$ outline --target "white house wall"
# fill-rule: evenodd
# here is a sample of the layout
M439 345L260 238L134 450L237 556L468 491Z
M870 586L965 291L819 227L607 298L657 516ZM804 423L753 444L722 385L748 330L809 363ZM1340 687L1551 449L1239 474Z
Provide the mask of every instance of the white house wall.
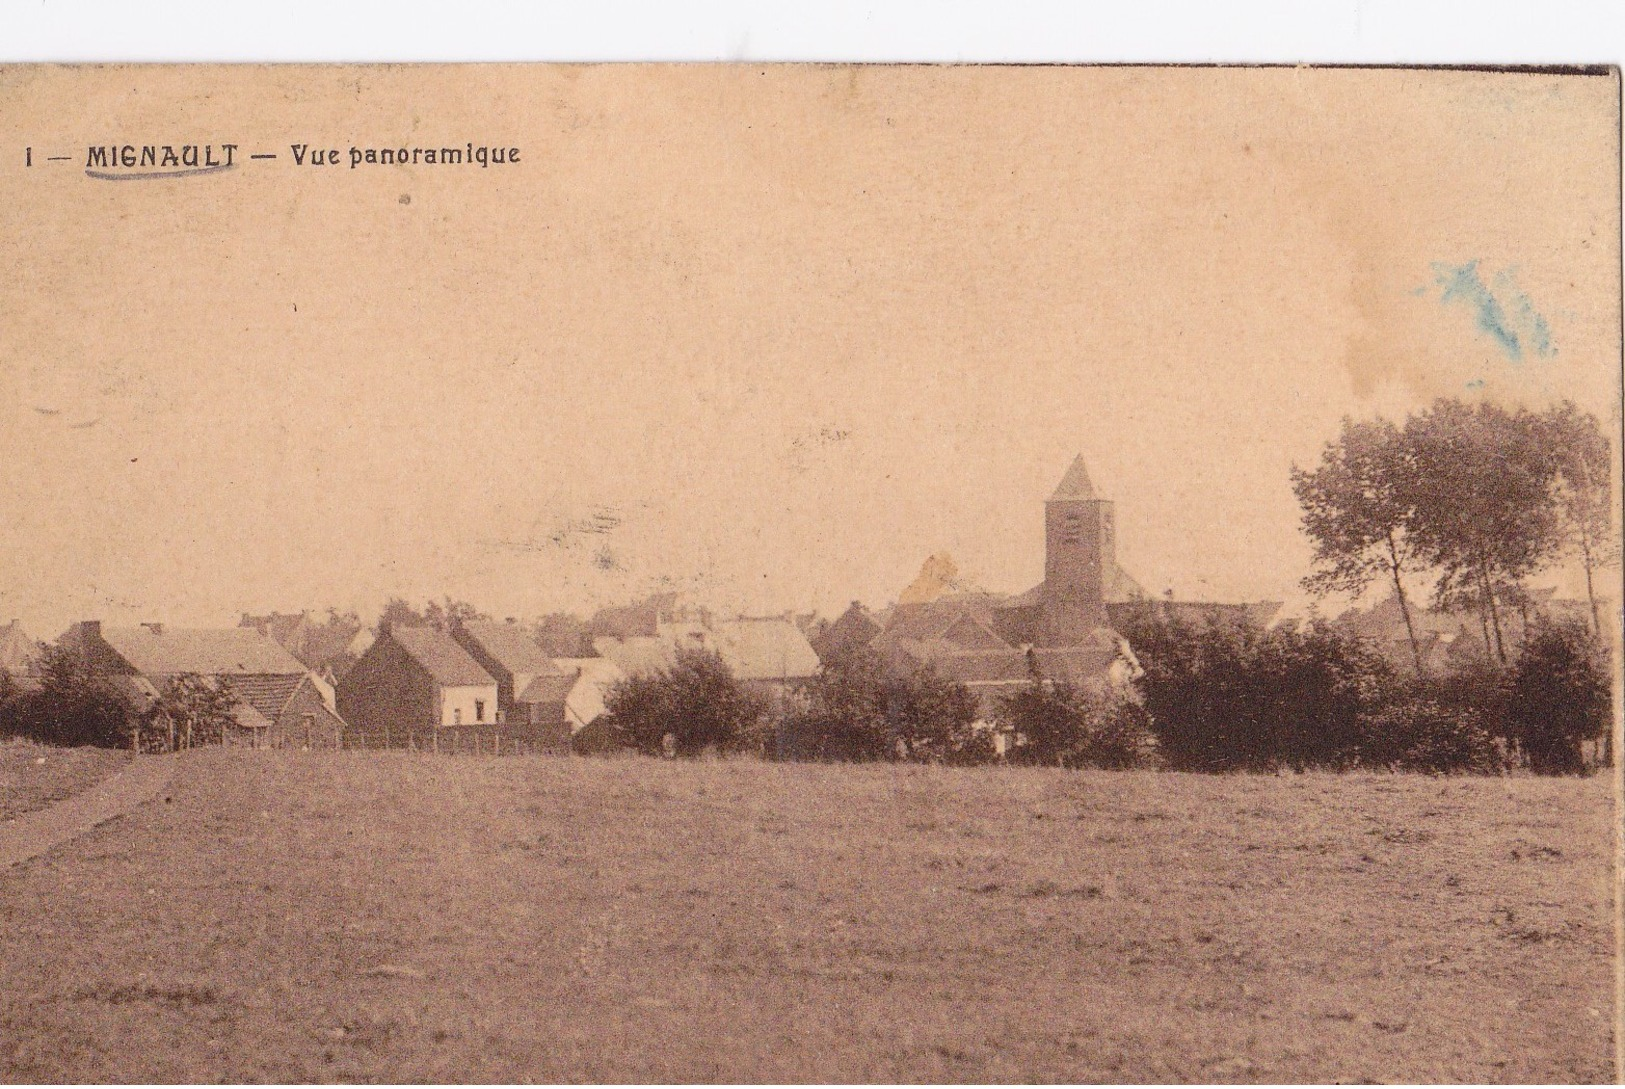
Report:
M495 724L497 715L497 686L493 684L477 686L441 686L441 726L481 724L476 715L476 701L484 701L484 724Z

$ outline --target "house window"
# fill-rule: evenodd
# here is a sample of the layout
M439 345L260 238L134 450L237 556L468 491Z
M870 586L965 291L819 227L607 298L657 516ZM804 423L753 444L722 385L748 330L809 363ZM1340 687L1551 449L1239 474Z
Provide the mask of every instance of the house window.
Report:
M1080 513L1071 513L1066 516L1065 523L1064 540L1069 543L1081 543L1083 536L1083 520Z
M460 725L462 722L462 712L460 707L455 707L453 713L454 725Z
M476 722L485 722L485 701L476 699L475 704Z

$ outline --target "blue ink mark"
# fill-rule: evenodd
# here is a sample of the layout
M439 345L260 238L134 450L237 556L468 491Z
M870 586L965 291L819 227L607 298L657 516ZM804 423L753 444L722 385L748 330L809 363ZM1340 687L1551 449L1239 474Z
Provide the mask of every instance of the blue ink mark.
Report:
M1485 283L1478 270L1478 261L1474 260L1460 266L1434 262L1435 284L1443 290L1439 301L1446 304L1459 301L1474 311L1477 326L1499 344L1509 360L1522 362L1526 349L1540 358L1555 354L1548 324L1535 308L1531 299L1517 287L1513 269L1502 270L1493 277L1493 288Z
M1465 388L1476 391L1484 388L1486 384L1483 379L1475 379L1465 383Z
M1523 330L1525 341L1536 356L1545 357L1553 354L1549 327L1544 317L1537 312L1528 296L1517 288L1512 270L1498 272L1493 281L1495 293L1506 300L1514 323Z

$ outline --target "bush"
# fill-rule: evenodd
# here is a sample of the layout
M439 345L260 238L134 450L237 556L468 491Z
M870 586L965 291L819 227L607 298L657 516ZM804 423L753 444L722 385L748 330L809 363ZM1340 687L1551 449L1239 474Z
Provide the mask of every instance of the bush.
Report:
M1605 650L1582 623L1573 620L1546 618L1533 628L1507 678L1505 689L1505 727L1507 735L1520 746L1532 770L1541 774L1577 774L1585 770L1582 742L1606 737L1612 727L1612 684Z
M889 674L878 660L867 654L857 654L826 664L786 717L775 743L774 755L789 759L869 761L904 760L962 765L986 763L997 759L992 734L978 725L978 702L966 687L926 669L903 675Z
M1361 715L1378 704L1394 673L1383 659L1358 641L1328 630L1294 631L1262 628L1251 622L1218 617L1194 624L1151 605L1122 618L1120 630L1128 638L1145 672L1137 683L1162 759L1174 769L1200 771L1268 770L1280 767L1349 767L1356 761L1362 736Z
M886 722L901 758L923 762L963 764L985 762L993 758L992 738L975 726L980 713L976 699L964 685L943 677L928 668L909 675L889 677L882 685L882 700Z
M615 683L605 697L608 720L603 727L605 732L619 731L631 746L650 755L694 756L708 749L729 750L766 711L766 702L743 686L715 651L679 648L674 666L651 674L640 674Z
M1145 709L1137 701L1120 692L1091 690L1060 683L1047 682L1036 676L1028 686L1004 698L1000 711L1001 722L1016 733L1016 746L1006 755L1010 762L1041 765L1121 769L1147 765L1155 744Z
M1372 711L1364 720L1365 739L1361 746L1360 763L1367 767L1440 774L1445 773L1495 774L1508 768L1508 752L1485 726L1481 712L1469 707L1454 707L1409 692Z
M634 747L630 738L605 714L572 733L571 742L571 752L576 755L591 756L613 755L632 751Z
M885 711L884 685L885 677L880 663L872 656L861 653L827 664L793 703L783 722L771 754L780 759L866 761L896 759L896 745Z
M10 685L11 697L5 701L5 729L14 734L52 745L119 748L128 746L141 718L129 700L105 678L93 672L80 655L69 648L54 646L45 648L38 662L39 684L29 690L19 690L15 684Z

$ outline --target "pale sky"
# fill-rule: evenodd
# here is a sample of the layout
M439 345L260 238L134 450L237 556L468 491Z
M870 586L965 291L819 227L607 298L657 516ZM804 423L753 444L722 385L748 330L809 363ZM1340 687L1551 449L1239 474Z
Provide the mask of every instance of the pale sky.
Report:
M74 619L233 624L240 612L354 606L370 619L386 595L461 597L498 616L590 609L670 585L747 612L886 604L938 550L988 589L1022 591L1042 577L1042 503L1077 452L1118 511L1119 560L1148 590L1207 600L1302 599L1308 556L1287 474L1313 461L1344 415L1405 414L1441 394L1543 404L1565 396L1617 422L1620 349L1618 84L1614 78L1406 71L604 66L413 69L6 69L0 72L0 220L13 262L0 297L0 616L52 637ZM280 157L201 178L107 182L84 176L87 144L229 142ZM288 146L443 146L471 142L522 148L517 166L294 167Z

